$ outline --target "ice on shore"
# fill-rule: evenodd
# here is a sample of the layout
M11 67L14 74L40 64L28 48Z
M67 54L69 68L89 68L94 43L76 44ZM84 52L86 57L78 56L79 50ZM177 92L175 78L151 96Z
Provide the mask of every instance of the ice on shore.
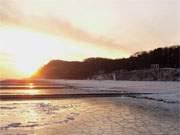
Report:
M30 135L34 134L41 135L47 134L48 135L55 135L59 134L66 135L77 135L81 134L86 135L100 134L109 135L109 134L116 135L122 134L125 135L149 135L156 134L163 135L167 134L176 135L179 133L179 124L180 120L179 109L179 82L155 82L121 81L104 81L82 80L43 80L64 86L64 91L70 89L72 93L76 90L85 91L86 93L91 92L95 93L98 92L117 92L130 93L131 97L108 97L94 98L58 99L36 100L5 100L0 102L0 135L16 135L21 134Z
M156 134L163 135L167 134L176 135L179 133L179 115L178 104L169 104L171 105L165 103L142 99L141 100L133 98L133 99L125 97L106 97L102 98L94 98L72 99L41 100L15 101L4 101L0 102L1 109L0 114L0 135L16 135L20 134L31 135L35 134L38 135L55 135L59 134L66 135L96 135L100 134L107 135L120 135L118 134L127 135L149 135ZM11 108L7 108L8 105Z
M122 81L102 80L59 80L55 79L57 80L45 80L47 81L62 85L69 86L70 86L76 89L92 92L101 92L106 91L115 92L134 93L141 93L141 95L138 95L138 97L143 97L151 99L160 100L175 103L180 102L180 82L166 81ZM147 93L151 93L152 94L147 94ZM145 95L143 95L144 92Z

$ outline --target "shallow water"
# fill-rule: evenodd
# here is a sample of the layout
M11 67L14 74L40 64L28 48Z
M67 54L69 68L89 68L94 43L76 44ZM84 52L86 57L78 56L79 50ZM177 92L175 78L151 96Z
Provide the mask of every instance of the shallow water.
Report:
M176 135L179 133L179 104L170 104L142 99L135 99L123 97L113 97L109 98L92 98L76 99L42 100L14 101L0 101L0 135L15 135L19 134L28 135L45 135L43 134L52 135L60 134L63 135L77 135L81 134L86 135L103 135L110 135L108 134L117 135L150 135L154 134L161 135L167 134Z

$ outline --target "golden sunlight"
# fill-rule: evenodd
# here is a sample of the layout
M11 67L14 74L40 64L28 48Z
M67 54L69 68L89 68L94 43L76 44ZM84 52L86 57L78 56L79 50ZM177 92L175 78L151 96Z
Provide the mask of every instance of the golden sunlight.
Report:
M38 95L40 92L40 90L32 89L33 90L29 90L23 91L24 94L33 95Z
M35 87L36 86L32 83L30 83L26 86L30 89L28 89L22 92L25 94L31 95L35 95L39 94L40 90L36 89L34 89Z
M3 52L11 55L12 58L11 63L13 63L13 68L17 70L16 72L22 77L27 77L32 75L39 68L45 64L49 61L53 59L70 60L82 60L88 57L104 57L108 56L115 57L119 56L119 52L118 50L116 51L109 49L98 47L97 46L86 43L86 44L79 42L77 42L63 38L29 30L21 28L17 28L5 26L1 26L3 27L0 27L0 38L1 44L0 49L0 53ZM9 70L6 74L10 73Z
M29 83L28 87L31 89L33 89L35 87L33 83Z
M13 61L10 61L13 63L14 69L17 69L19 73L20 72L21 76L29 76L44 64L48 62L49 60L59 58L64 59L68 59L70 54L66 52L72 52L73 46L75 45L70 42L66 42L60 39L40 33L38 33L30 31L26 31L21 29L13 28L4 28L6 29L1 28L0 31L0 37L1 41L0 52L5 52L9 54L11 54Z
M41 66L46 63L50 59L58 57L58 53L57 50L59 50L59 53L64 55L63 56L67 55L60 50L65 50L65 48L66 44L60 45L63 43L56 39L51 37L44 34L37 33L20 29L12 28L7 28L5 29L1 29L0 31L0 35L2 43L2 45L0 49L12 55L13 57L13 61L15 68L19 70L23 76L28 76L32 74L34 72Z

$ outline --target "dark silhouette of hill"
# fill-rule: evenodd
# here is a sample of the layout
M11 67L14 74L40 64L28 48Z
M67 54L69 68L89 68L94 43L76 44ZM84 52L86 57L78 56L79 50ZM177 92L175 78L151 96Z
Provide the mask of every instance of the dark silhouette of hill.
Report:
M88 58L81 62L77 61L70 61L72 62L67 61L57 60L53 60L48 63L38 70L32 77L33 78L39 78L60 79L85 79L90 78L94 75L100 73L108 73L119 70L128 70L126 71L134 70L149 69L152 63L153 64L159 64L160 68L180 68L180 45L175 46L160 48L159 48L146 52L147 51L139 52L138 52L134 54L128 58L115 59L99 58Z

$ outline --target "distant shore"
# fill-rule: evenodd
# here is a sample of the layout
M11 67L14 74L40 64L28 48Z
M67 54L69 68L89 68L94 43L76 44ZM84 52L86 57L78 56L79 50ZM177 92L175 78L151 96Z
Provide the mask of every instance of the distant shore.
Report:
M110 73L102 73L95 75L91 78L89 79L102 80L121 80L138 81L180 81L180 69L178 68L161 68L157 69L150 69L138 70L134 70L130 71L124 70L115 71Z

